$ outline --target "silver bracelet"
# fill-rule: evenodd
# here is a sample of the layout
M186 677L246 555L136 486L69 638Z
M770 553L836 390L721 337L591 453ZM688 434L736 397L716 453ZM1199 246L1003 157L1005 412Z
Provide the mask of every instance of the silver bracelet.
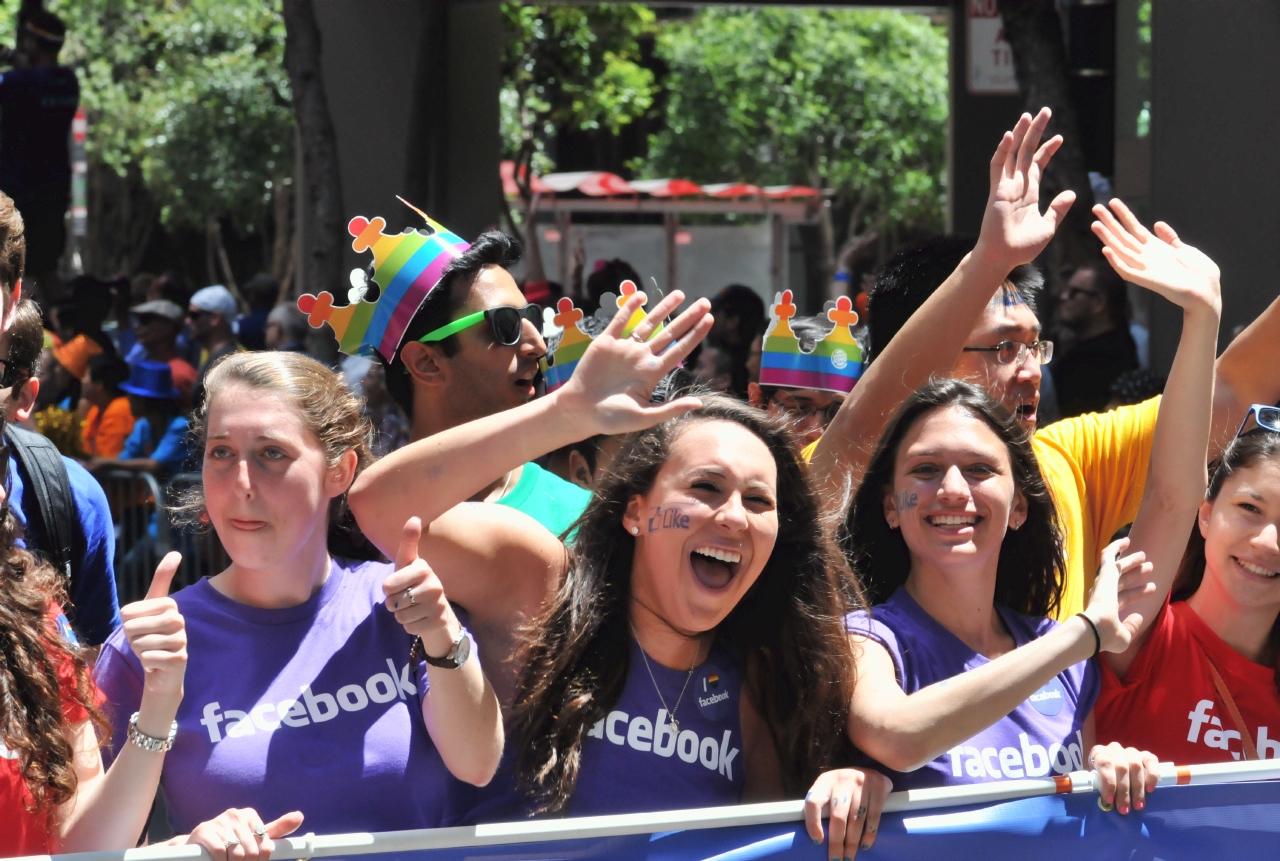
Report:
M178 724L176 720L172 722L167 739L163 739L154 737L141 732L137 725L139 713L135 711L130 719L128 725L127 737L129 742L146 751L156 753L166 752L171 749L178 730Z

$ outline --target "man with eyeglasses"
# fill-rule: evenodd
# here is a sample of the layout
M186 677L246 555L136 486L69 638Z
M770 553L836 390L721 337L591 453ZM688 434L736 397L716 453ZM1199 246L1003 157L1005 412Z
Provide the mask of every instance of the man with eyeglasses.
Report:
M451 264L409 324L394 360L388 364L380 354L377 359L385 365L387 390L410 418L413 440L422 439L461 424L523 404L537 395L539 361L547 349L541 333L542 308L528 303L507 268L519 261L521 250L517 241L499 231L485 232ZM588 503L591 493L529 462L479 493L474 501L495 502L525 512L558 535L572 524ZM413 512L397 511L400 523Z
M1058 616L1063 619L1081 611L1103 548L1118 529L1133 520L1144 489L1159 403L1159 398L1107 412L1086 414L1036 430L1042 365L1052 357L1052 348L1044 344L1033 302L1043 280L1028 264L1045 248L1075 196L1063 191L1042 214L1039 205L1039 176L1060 144L1060 137L1039 145L1049 114L1047 108L1034 118L1026 114L1003 139L991 163L991 190L978 241L954 237L934 239L899 254L885 266L870 297L871 363L820 441L806 450L814 477L830 492L840 494L848 478L858 483L885 425L908 395L935 374L960 377L979 383L1017 418L1028 433L1056 505L1064 538L1067 574ZM1216 456L1233 435L1251 404L1280 401L1280 303L1278 299L1228 347L1216 363L1215 400L1210 456Z
M748 400L751 405L790 420L793 428L803 444L807 445L819 439L845 400L844 393L815 389L762 385L751 381L748 385ZM803 351L811 353L817 342L826 336L831 327L822 317L792 317L789 324Z
M1110 386L1122 375L1139 367L1137 348L1129 329L1129 308L1126 284L1110 266L1103 262L1079 267L1072 272L1058 300L1057 314L1059 323L1074 336L1074 343L1050 365L1062 418L1104 410L1111 397Z

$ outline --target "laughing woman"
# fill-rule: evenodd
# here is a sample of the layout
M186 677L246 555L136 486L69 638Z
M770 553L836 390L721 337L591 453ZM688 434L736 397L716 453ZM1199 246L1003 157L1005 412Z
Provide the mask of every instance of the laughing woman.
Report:
M897 786L910 788L1066 773L1092 765L1099 771L1103 799L1124 813L1142 806L1157 779L1155 757L1094 732L1093 706L1099 691L1099 671L1091 656L1126 652L1143 619L1133 612L1156 591L1148 576L1153 568L1140 551L1116 562L1123 541L1108 548L1086 610L1060 625L1048 619L1061 593L1064 564L1054 508L1027 439L1015 420L980 389L958 380L929 383L909 399L887 429L856 498L846 527L875 608L850 619L861 653L848 733L859 749L889 769ZM1182 263L1171 244L1156 239L1123 252L1134 265L1120 274L1150 286L1185 310L1182 338L1161 406L1143 510L1161 510L1185 497L1176 463L1203 461L1212 395L1212 369L1220 303L1216 281ZM1098 215L1108 227L1117 222L1102 209ZM1112 203L1127 222L1129 210Z
M517 677L510 715L515 764L504 788L513 807L529 813L584 815L708 806L798 796L843 754L843 724L852 687L853 652L840 620L860 605L852 579L824 532L791 433L780 420L720 395L651 405L650 392L711 327L705 301L696 303L647 344L642 340L683 297L675 292L656 307L630 338L621 338L623 325L642 300L634 296L587 351L569 382L547 398L461 426L401 449L369 469L352 489L351 506L364 530L377 544L391 546L397 537L382 524L394 512L411 512L431 521L516 465L586 436L632 432L579 522L569 558L550 572L555 588L516 659ZM823 775L810 798L810 834L821 840L817 808L832 803L832 857L851 857L867 826L870 842L889 783L877 773L848 769ZM532 528L520 539L530 545L559 544L545 529Z

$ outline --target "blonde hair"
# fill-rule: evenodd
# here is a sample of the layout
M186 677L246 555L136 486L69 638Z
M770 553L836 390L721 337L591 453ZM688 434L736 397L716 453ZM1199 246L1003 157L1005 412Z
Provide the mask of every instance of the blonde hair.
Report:
M190 430L193 451L203 453L207 438L207 419L210 406L229 386L242 385L276 394L290 404L324 452L329 467L336 466L348 450L357 454L356 476L373 461L371 446L372 427L363 410L361 402L328 367L302 353L283 352L247 352L230 354L214 364L206 374L204 382L205 398L191 417ZM203 493L198 485L182 500L174 514L178 519L192 525L202 522L204 511ZM353 528L344 493L332 501L329 513L329 527Z

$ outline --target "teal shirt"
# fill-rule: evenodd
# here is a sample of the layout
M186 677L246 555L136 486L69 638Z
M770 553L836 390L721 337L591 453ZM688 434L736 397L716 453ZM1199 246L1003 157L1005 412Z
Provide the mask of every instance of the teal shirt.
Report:
M523 512L536 520L559 538L577 519L585 509L592 497L591 492L563 479L533 463L524 464L520 480L497 503Z

